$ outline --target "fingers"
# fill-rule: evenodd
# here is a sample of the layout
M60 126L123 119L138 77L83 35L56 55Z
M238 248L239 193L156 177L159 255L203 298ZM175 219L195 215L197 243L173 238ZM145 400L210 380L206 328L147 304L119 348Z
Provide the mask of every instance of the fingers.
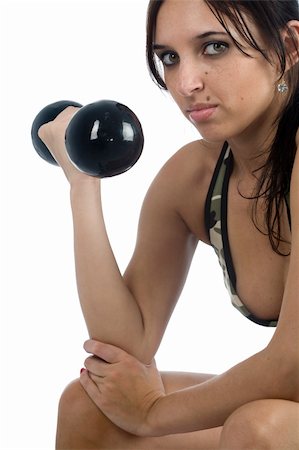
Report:
M89 340L85 342L84 347L85 351L94 355L108 363L112 363L111 364L119 362L129 355L123 350L110 344L106 344L98 341L93 340Z
M86 359L84 364L87 370L92 374L98 377L103 377L107 376L107 374L110 364L97 357L93 356Z
M41 125L39 128L37 133L41 140L48 137L51 133L55 134L55 130L52 125L53 124L55 123L55 126L58 122L65 132L65 130L68 124L74 116L80 109L80 108L70 106L66 108L61 112L52 120Z
M80 382L82 386L88 395L93 401L94 403L99 404L101 395L100 391L100 387L93 381L86 370L80 374Z
M54 121L64 123L69 123L70 121L81 108L72 106L67 106L63 111L58 114L54 120Z

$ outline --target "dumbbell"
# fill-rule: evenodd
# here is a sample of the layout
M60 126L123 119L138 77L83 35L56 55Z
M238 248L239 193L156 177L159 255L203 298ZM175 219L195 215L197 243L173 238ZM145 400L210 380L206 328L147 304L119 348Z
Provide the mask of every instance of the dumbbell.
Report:
M70 121L65 134L65 144L68 155L72 163L81 171L93 176L101 178L110 177L120 174L130 169L137 161L141 155L144 143L144 138L141 125L136 115L126 106L118 102L110 100L102 100L83 106L78 103L70 101L59 101L51 104L42 109L34 119L31 130L32 143L39 156L53 165L58 164L38 135L39 128L44 124L55 119L57 115L70 105L80 108Z

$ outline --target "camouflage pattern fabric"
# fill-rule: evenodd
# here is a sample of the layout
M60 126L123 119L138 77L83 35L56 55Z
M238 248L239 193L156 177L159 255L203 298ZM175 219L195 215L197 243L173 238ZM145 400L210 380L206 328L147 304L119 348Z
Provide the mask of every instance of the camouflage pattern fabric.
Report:
M269 327L273 327L277 325L277 320L265 320L257 318L248 310L239 297L236 291L236 278L228 242L226 217L227 209L227 193L228 183L233 164L233 156L229 146L225 144L222 151L212 179L207 199L205 215L206 215L206 225L211 244L217 256L223 272L224 280L225 285L229 293L233 306L247 318L257 324Z

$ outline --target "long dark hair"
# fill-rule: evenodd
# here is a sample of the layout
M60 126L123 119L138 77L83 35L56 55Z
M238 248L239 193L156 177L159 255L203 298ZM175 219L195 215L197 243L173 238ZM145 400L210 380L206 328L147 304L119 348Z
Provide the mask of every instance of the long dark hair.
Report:
M231 34L228 28L228 21L234 27L247 44L262 54L271 65L273 59L267 51L259 46L247 25L244 14L250 15L263 37L268 48L277 55L280 66L280 73L289 87L286 99L285 106L276 120L277 130L275 137L268 154L267 162L258 170L262 169L257 184L256 192L254 196L255 202L253 209L253 220L256 225L257 201L262 196L266 202L265 221L270 242L273 249L277 254L284 254L279 251L280 242L284 241L281 235L281 212L290 188L290 180L296 152L296 135L299 125L299 63L294 64L289 71L285 73L288 54L281 36L281 31L286 29L299 56L299 44L288 25L290 20L299 20L299 7L298 0L204 0L207 5L230 36L239 50L247 55L243 47ZM148 68L153 79L161 89L168 90L166 85L160 74L154 54L153 47L157 15L164 0L151 0L148 7L147 22L147 40L146 51Z

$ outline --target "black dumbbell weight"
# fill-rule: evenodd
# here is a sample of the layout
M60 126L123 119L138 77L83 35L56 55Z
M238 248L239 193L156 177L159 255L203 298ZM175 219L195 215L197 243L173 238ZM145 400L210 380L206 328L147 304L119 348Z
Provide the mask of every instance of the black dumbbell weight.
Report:
M130 169L137 161L141 155L144 143L144 139L141 125L135 114L126 106L118 102L110 100L102 100L85 106L69 101L62 101L51 104L41 110L34 120L31 131L33 145L39 155L48 162L57 165L56 161L38 136L38 130L43 124L52 120L68 106L81 107L71 120L66 131L65 140L67 152L72 163L80 170L90 175L102 178L118 175Z

